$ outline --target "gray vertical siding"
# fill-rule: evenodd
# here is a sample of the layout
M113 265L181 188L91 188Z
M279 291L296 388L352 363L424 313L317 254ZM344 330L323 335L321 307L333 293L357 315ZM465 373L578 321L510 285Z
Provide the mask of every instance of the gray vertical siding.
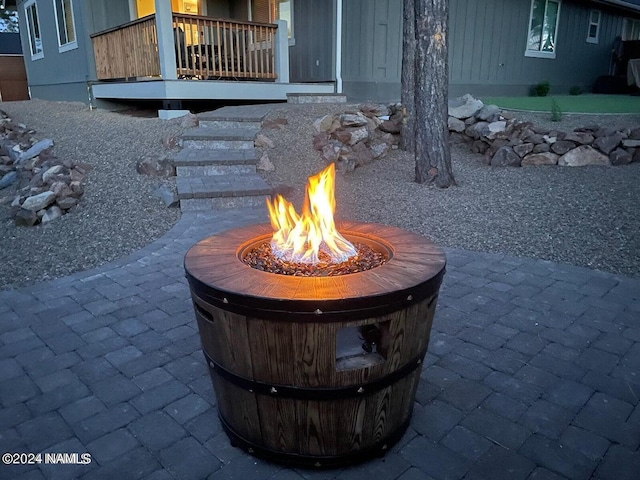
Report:
M459 95L469 92L476 95L527 95L531 86L545 80L550 82L552 93L567 93L572 86L578 86L588 92L598 76L609 74L612 44L622 29L622 20L626 14L612 8L577 0L563 0L561 8L557 39L556 59L524 57L531 0L450 0L449 37L449 59L450 95ZM397 100L400 94L402 0L345 0L343 11L344 20L343 41L343 78L345 94L355 99ZM589 14L592 7L602 11L599 44L586 43Z
M333 81L335 77L335 70L333 53L335 49L334 32L334 12L333 8L334 0L323 0L305 1L294 1L293 15L295 45L289 46L290 60L290 82L316 82Z

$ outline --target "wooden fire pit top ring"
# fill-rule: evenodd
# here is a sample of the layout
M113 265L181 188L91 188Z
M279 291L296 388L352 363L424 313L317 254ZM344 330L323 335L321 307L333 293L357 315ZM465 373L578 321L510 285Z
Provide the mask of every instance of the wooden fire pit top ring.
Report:
M309 313L311 322L319 317L339 317L348 309L350 318L354 318L354 310L361 310L361 319L371 315L392 312L437 293L445 269L446 259L442 249L426 238L398 228L379 224L352 222L338 222L338 229L346 238L385 246L391 256L385 264L367 271L338 276L322 277L289 276L265 272L252 268L239 259L241 250L262 237L268 241L273 231L269 223L233 229L204 239L192 247L185 256L185 271L193 291L203 299L226 310L248 315L257 308L271 313L274 319L286 320L287 312L293 311Z

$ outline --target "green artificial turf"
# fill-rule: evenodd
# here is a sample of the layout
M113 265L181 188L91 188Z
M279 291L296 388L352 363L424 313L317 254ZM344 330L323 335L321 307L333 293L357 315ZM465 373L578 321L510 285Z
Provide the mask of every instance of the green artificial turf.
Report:
M556 101L563 113L633 113L640 114L640 96L622 95L587 94L573 96L569 95L550 95L546 97L485 97L480 99L486 104L494 104L505 109L532 111L551 112L552 98Z

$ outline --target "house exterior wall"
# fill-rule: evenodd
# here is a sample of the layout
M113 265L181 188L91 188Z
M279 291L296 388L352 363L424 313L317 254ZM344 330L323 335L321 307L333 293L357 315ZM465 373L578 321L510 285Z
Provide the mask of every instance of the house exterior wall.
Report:
M294 1L293 18L295 45L289 46L290 62L290 80L294 82L322 82L335 80L335 63L334 59L335 43L335 34L334 27L335 23L334 0L316 0L312 1Z
M639 17L601 4L569 0L562 0L557 37L556 59L524 57L525 52L531 0L450 0L449 37L449 59L450 95L457 96L466 93L477 95L527 95L531 86L545 80L551 82L551 93L566 94L572 86L578 86L589 92L596 77L609 74L612 46L616 37L621 34L623 17ZM402 0L346 0L344 4L343 61L343 83L345 93L355 100L371 99L388 101L400 99L402 18ZM592 8L602 11L598 44L586 43L589 13Z

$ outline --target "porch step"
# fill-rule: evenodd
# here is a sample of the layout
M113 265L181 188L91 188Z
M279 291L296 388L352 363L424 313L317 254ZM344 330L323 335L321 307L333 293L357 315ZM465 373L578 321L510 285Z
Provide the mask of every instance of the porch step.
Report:
M201 149L185 148L175 155L172 159L176 169L177 176L195 176L236 174L245 173L256 173L257 155L254 148L248 149L233 150L225 149Z
M198 149L250 149L254 148L254 139L258 130L246 128L237 129L235 128L214 128L198 127L188 130L180 136L180 144L183 148Z
M266 197L272 194L272 188L256 173L240 173L236 174L204 176L189 176L176 178L177 189L182 211L221 209L264 205Z
M340 94L324 94L302 93L287 93L287 103L294 104L323 103L346 103L347 100L346 95Z
M210 118L203 116L198 118L200 127L209 128L236 129L253 130L257 133L261 128L261 121L246 120L226 119Z

